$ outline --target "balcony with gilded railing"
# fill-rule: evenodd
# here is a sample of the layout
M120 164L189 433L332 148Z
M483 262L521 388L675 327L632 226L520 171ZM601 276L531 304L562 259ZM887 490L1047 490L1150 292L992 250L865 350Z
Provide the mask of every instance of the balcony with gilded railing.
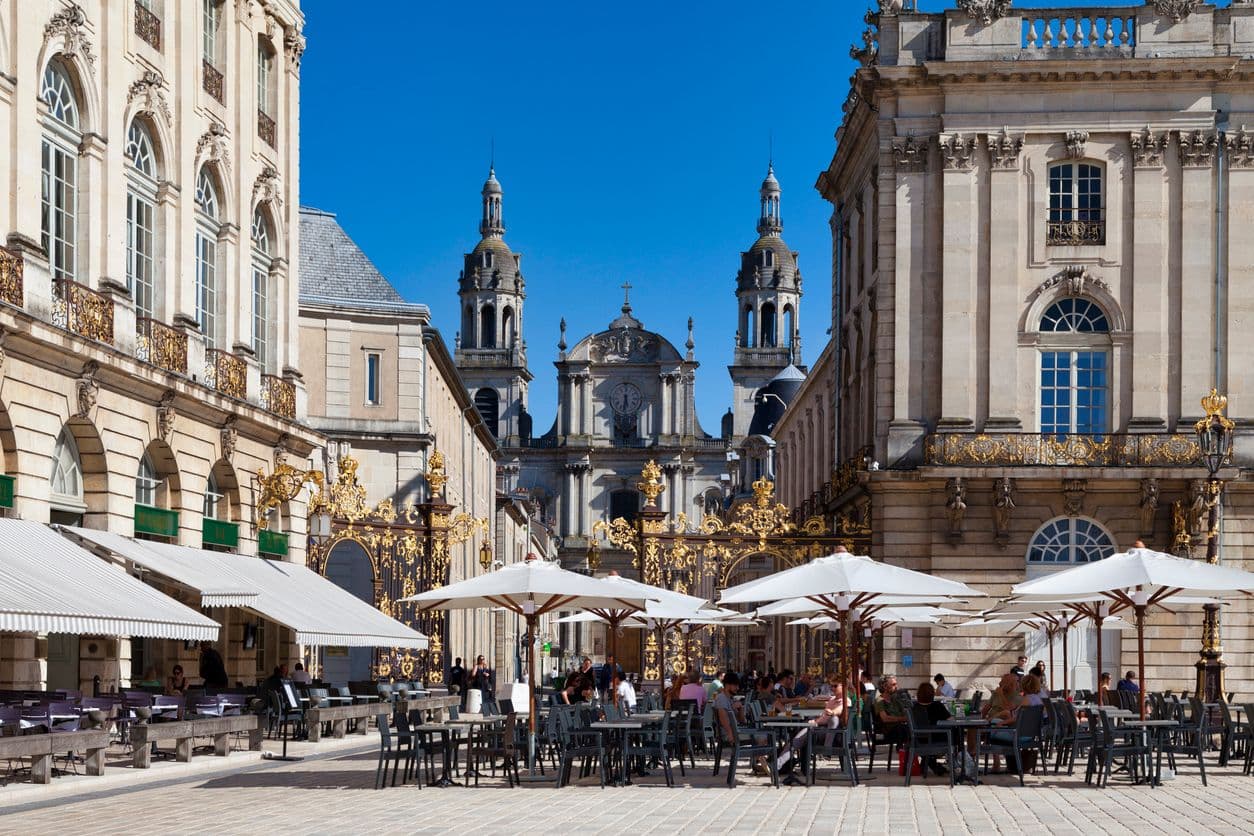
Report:
M281 417L294 420L296 416L296 388L294 383L273 375L263 374L261 378L261 404L263 408Z
M1092 246L1105 244L1105 220L1069 220L1067 221L1047 221L1046 244L1052 246Z
M20 308L24 306L24 260L21 254L0 246L0 301Z
M205 365L203 378L205 385L233 398L243 400L247 399L247 365L243 359L231 353L218 349L205 349Z
M1192 435L1159 433L1139 434L1100 434L978 433L938 433L927 437L924 454L925 464L935 466L1010 467L1199 467L1204 465L1200 448Z
M186 333L171 327L155 319L141 317L136 320L136 358L171 372L185 375L188 371L188 337Z
M52 324L70 331L83 337L112 345L114 341L114 304L111 299L85 286L67 279L53 279Z
M210 61L202 59L202 88L220 103L225 104L225 86L223 73L214 66Z
M277 148L277 125L275 119L260 109L257 115L257 129L259 137L267 143L272 148Z
M157 50L161 51L161 19L141 0L134 0L134 31L137 36Z

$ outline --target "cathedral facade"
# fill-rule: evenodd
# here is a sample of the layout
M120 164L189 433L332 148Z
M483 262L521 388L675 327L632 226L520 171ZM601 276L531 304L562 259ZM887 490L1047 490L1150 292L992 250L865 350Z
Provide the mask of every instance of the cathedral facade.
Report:
M562 564L567 568L639 577L628 553L614 550L598 533L597 524L619 518L633 520L644 504L638 485L642 468L652 459L663 469L665 489L658 504L664 511L693 520L725 508L741 482L737 449L748 438L760 389L792 363L800 348L798 316L801 289L795 254L783 243L779 184L771 170L762 186L758 238L744 254L736 286L739 326L732 365L733 403L716 436L705 431L698 420L694 391L697 370L692 319L682 351L664 335L649 330L633 311L628 283L620 310L604 329L569 341L564 319L555 360L558 395L551 426L534 426L528 400L529 371L523 325L526 294L520 257L504 241L502 186L492 171L483 187L479 242L466 256L459 282L461 322L454 359L477 408L501 445L497 479L504 493L531 498L556 533ZM604 654L604 632L568 625L555 637L565 656ZM637 642L618 640L619 659L627 670L640 670ZM603 549L589 567L588 550L594 538Z

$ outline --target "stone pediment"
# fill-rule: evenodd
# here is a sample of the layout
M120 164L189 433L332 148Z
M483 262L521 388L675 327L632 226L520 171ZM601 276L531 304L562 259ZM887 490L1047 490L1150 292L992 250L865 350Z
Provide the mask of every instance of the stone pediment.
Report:
M586 337L577 344L567 357L568 361L581 361L597 364L647 364L663 362L669 363L681 361L680 355L670 342L658 334L635 328L620 328L605 331Z

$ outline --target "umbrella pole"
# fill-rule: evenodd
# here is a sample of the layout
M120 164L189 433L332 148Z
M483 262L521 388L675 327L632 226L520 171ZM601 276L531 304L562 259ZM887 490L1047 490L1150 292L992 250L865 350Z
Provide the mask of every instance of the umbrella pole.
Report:
M1144 631L1145 605L1134 605L1138 644L1138 668L1139 686L1138 697L1140 720L1146 720L1146 684L1145 680Z
M1094 618L1096 626L1097 642L1097 651L1096 655L1097 661L1097 703L1100 707L1104 702L1104 696L1103 689L1101 685L1102 663L1102 623L1104 618L1100 613L1100 606L1098 613Z
M1068 641L1069 625L1064 628L1062 641L1063 659L1063 695L1064 699L1069 699L1069 670L1068 647Z
M1052 676L1052 672L1055 670L1054 661L1054 631L1051 627L1046 629L1047 637L1049 665L1047 677ZM1045 683L1041 683L1044 688ZM1045 690L1048 694L1048 689Z
M536 757L536 714L537 702L536 698L535 653L535 634L538 618L533 614L527 614L526 619L527 631L529 640L527 649L528 661L528 724L529 728L528 737L528 766L530 775L535 777Z
M851 628L848 609L843 609L839 611L840 619L840 646L841 664L844 668L844 677L849 677L847 693L854 693L856 683L852 681L851 674L852 663L851 648L852 643L850 633Z

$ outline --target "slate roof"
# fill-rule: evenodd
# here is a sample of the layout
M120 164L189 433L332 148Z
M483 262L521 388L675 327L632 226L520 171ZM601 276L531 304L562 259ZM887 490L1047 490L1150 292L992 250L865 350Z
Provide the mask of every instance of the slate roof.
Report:
M300 210L299 292L302 298L351 301L366 303L406 303L403 298L339 224L334 213L303 206Z

